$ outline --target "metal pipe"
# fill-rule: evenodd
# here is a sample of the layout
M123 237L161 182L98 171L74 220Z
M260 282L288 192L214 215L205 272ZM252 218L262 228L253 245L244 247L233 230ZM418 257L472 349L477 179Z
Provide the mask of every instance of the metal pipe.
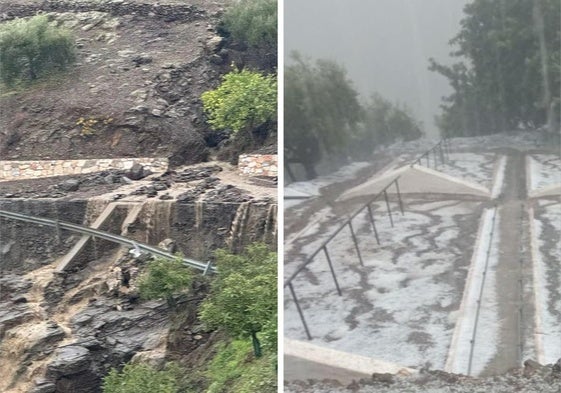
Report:
M330 256L327 249L327 248L326 244L323 248L324 252L325 255L329 265L334 282L339 296L343 295L342 294L342 292L338 283L338 282L335 271L334 270Z
M394 226L393 219L392 217L391 210L388 199L387 192L385 189L383 192L388 213L392 229Z
M357 254L361 266L364 266L363 260L361 254L358 243L352 224L351 220L349 220L348 223L351 233Z
M403 206L402 199L399 187L398 179L397 178L394 180L397 193L398 197L399 204L400 210L403 216L404 214L404 210Z
M375 223L375 219L374 218L372 209L370 204L367 205L368 209L371 223L375 236L378 246L380 243L379 237Z
M300 317L306 333L308 341L309 340L313 340L306 322L297 297L294 290L292 283L289 283L288 286L294 301Z
M32 216L0 210L0 216L8 218L57 228L57 226L63 229L106 240L131 247L137 245L139 249L148 253L168 259L177 259L178 257L163 250L152 246L134 241L121 236L79 225L61 221ZM199 270L203 271L207 268L207 264L191 259L182 257L181 259L185 265L192 267ZM210 271L215 272L217 268L211 267Z

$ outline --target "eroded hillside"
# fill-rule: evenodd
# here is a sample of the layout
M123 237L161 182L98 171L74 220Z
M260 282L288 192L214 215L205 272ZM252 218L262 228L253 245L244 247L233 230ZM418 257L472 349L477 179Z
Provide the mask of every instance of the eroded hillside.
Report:
M3 159L60 159L94 157L161 156L171 157L171 164L200 162L208 157L209 149L219 142L206 125L200 99L201 93L215 87L220 82L220 75L230 70L232 64L243 65L253 60L250 51L220 36L217 31L227 0L186 2L171 0L159 2L110 0L94 1L21 1L0 3L0 19L4 21L44 13L59 26L69 29L76 40L77 62L68 70L27 87L14 90L3 89L0 101L0 154ZM253 56L254 68L267 68L267 58ZM97 120L90 130L79 124L80 118Z

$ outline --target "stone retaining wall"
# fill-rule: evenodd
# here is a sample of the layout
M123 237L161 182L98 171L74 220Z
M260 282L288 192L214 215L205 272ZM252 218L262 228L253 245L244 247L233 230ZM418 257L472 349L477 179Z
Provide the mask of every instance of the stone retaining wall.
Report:
M240 155L238 163L238 169L242 175L251 176L263 176L276 177L278 176L277 155L245 154L247 155Z
M137 162L153 172L162 172L166 170L168 166L168 160L165 158L111 158L109 159L91 159L69 160L20 161L0 161L0 181L28 179L57 176L93 173L111 169L128 170Z

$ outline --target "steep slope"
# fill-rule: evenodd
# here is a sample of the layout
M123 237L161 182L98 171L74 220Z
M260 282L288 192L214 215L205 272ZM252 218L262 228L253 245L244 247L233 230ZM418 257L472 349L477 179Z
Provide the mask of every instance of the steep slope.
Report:
M19 17L26 17L45 12L53 22L70 30L76 39L78 60L69 70L15 91L3 88L0 97L0 156L4 159L60 159L93 157L164 156L171 158L171 164L193 163L205 160L208 154L205 137L209 130L205 123L199 98L201 93L216 86L220 80L220 75L228 71L233 63L242 64L248 53L227 47L224 39L217 34L217 28L227 0L186 2L170 0L160 2L112 0L90 1L20 1L0 3L0 20L4 21ZM91 130L79 124L80 118L97 120Z

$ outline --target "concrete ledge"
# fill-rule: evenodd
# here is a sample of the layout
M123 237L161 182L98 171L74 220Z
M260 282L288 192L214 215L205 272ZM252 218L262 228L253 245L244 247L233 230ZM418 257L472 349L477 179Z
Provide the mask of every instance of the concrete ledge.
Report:
M552 184L552 185L540 188L529 192L529 198L537 198L552 197L556 197L561 196L561 184Z
M284 364L285 374L285 380L328 379L334 379L344 383L350 382L354 379L366 378L370 378L373 373L384 373L408 375L416 373L416 370L395 364L363 356L335 350L319 346L310 343L284 338L284 350L285 360Z
M117 208L122 207L129 209L125 220L135 220L143 204L134 204L131 210L131 204L120 202L114 202L107 205L105 208L90 226L92 229L100 229L111 217ZM60 261L55 270L57 272L63 272L69 268L85 249L92 237L89 235L83 235L66 255ZM121 227L121 232L125 226L124 222Z
M363 196L369 195L373 196L378 193L393 180L399 176L399 186L401 194L418 193L451 194L462 195L471 195L479 197L490 198L491 194L490 190L478 184L473 183L418 165L407 165L400 168L381 175L345 192L338 200L341 201ZM388 193L396 193L395 187L390 187Z

